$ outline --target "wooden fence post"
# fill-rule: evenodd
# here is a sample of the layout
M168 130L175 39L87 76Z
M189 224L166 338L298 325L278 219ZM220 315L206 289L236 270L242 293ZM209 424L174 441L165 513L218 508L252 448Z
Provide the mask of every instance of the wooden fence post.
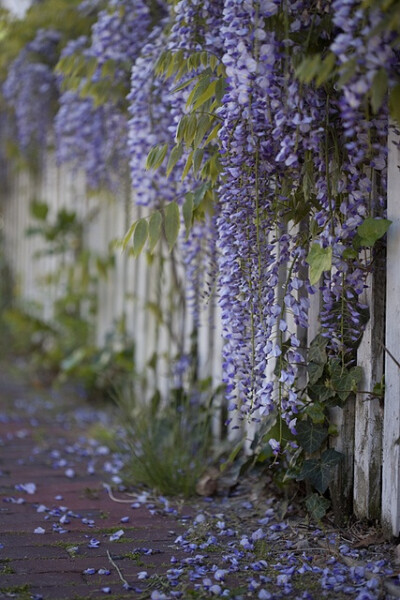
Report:
M364 393L358 393L356 398L355 431L354 478L354 512L359 518L380 519L381 499L382 432L383 416L383 408L381 400ZM385 271L384 257L377 256L375 265L367 280L368 287L363 295L362 301L370 308L370 318L365 329L362 340L357 353L357 363L363 370L363 378L360 384L360 391L372 391L375 384L382 380L383 368L383 352L385 296Z
M400 375L399 363L400 359L400 251L400 153L399 146L400 136L391 128L389 136L388 179L388 205L387 214L392 223L389 229L387 239L387 274L386 297L386 341L385 374L386 382L384 412L383 444L382 485L382 525L386 534L397 536L400 530Z

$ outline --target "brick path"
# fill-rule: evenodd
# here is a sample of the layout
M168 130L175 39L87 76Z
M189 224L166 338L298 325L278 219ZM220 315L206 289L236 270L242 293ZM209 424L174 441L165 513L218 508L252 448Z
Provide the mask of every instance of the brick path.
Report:
M162 574L171 567L171 555L179 556L181 551L174 546L174 540L183 528L183 521L154 510L146 499L117 495L126 503L117 503L110 498L102 483L112 478L113 458L103 446L92 444L85 435L92 417L87 411L82 413L82 423L76 423L68 417L59 418L49 402L43 401L43 394L34 393L20 385L0 380L0 599L13 598L44 600L148 597L147 581L137 576L141 572ZM112 540L112 534L122 530L119 539ZM134 589L123 589L124 580ZM152 579L153 590L158 588Z
M374 600L400 597L400 574L388 562L394 548L378 541L367 550L351 550L352 533L316 528L296 514L296 508L284 507L285 521L279 516L281 504L271 495L255 494L257 486L248 494L220 498L207 505L201 502L172 511L157 498L157 507L142 491L135 496L114 492L121 502L112 500L103 482L116 484L121 460L89 435L91 427L100 421L107 425L106 414L88 407L65 391L60 398L52 398L43 391L37 392L3 375L0 367L0 600L94 600L101 598L144 600L165 598L200 599L226 595L236 600L253 599L282 600L286 598L316 600L322 596L327 600Z

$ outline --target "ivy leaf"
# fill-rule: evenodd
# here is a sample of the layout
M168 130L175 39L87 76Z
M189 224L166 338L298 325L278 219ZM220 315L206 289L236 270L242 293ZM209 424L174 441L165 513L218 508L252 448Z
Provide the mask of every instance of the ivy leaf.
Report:
M166 206L164 214L165 219L164 222L165 233L169 249L171 251L177 239L180 227L180 221L179 208L176 202L172 202Z
M320 521L326 514L327 511L331 504L330 500L329 500L318 494L314 493L306 498L305 502L307 510L312 518L316 521Z
M322 494L326 491L333 476L333 470L343 458L344 455L332 449L327 449L322 455L320 459L309 459L304 461L303 466L298 479L306 479Z
M133 242L133 253L134 257L139 256L147 239L148 235L148 224L146 219L142 218L137 223L134 231Z
M309 378L309 383L312 385L316 383L322 377L324 370L324 365L319 364L314 362L310 362L307 366L307 370Z
M319 403L313 403L315 404L310 404L304 411L307 416L315 423L321 424L325 422L325 414L324 407Z
M296 424L297 438L298 441L307 454L312 454L319 449L328 436L328 429L318 424L313 423L310 419L309 420L301 421Z
M326 348L328 342L327 338L319 334L314 338L310 344L309 352L308 356L310 361L321 365L325 365L327 361Z
M151 216L149 222L148 230L149 240L149 252L152 253L156 245L160 238L161 233L162 217L160 212L156 210Z
M359 242L361 246L373 246L377 240L384 236L388 229L392 221L385 219L375 219L371 217L365 219L361 225L357 228L357 234L359 238Z
M309 277L311 286L317 284L321 276L324 271L330 271L332 266L332 247L322 248L318 243L314 243L311 248L305 261L310 265L310 273Z
M342 256L342 258L346 260L352 260L357 258L358 256L358 251L354 248L347 248L343 251Z
M343 368L339 361L333 361L330 365L331 377L333 389L343 403L348 398L351 393L357 391L357 387L362 378L363 372L361 367L354 367L350 370Z
M331 399L331 398L335 396L335 392L332 388L330 381L325 382L317 382L313 384L308 386L307 390L310 397L312 399L315 401L324 403Z

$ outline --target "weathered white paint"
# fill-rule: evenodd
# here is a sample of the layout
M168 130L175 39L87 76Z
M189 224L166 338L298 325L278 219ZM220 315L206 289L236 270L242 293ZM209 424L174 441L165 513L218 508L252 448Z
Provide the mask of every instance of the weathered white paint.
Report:
M400 137L391 130L389 138L388 187L388 218L393 220L388 232L387 259L386 312L386 336L385 379L386 383L384 413L383 441L382 500L382 523L386 532L398 536L400 531L400 373L400 369L389 353L400 363L400 210L400 152L395 143L399 143Z
M384 335L385 284L384 259L381 251L381 256L375 256L375 265L367 280L368 287L363 294L362 302L369 306L370 318L366 326L357 354L357 363L363 370L363 378L360 384L356 400L356 412L354 466L354 512L360 518L366 518L371 520L380 518L381 492L382 440L383 412L383 400L366 393L372 391L376 383L380 382L383 374L383 351L382 342Z

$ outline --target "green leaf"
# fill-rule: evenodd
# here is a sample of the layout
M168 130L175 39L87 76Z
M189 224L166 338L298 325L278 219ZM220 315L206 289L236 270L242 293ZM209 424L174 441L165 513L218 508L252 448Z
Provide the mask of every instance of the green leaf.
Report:
M172 94L182 90L189 86L194 81L197 79L197 76L195 76L184 82L180 84L172 90Z
M340 77L338 81L338 86L339 88L347 84L355 73L357 68L357 62L356 58L352 58L342 65L340 72Z
M108 58L102 66L101 73L103 77L114 77L116 69L116 61ZM96 62L96 67L97 65L97 60Z
M220 471L223 472L227 469L227 467L233 464L239 453L242 450L243 446L243 440L241 440L232 450L226 461L220 465Z
M160 212L156 210L151 216L149 222L148 230L149 240L149 252L152 253L156 245L160 238L161 234L162 216Z
M388 87L388 78L387 73L385 68L380 68L377 72L374 77L372 84L370 93L371 95L371 106L374 113L376 114L382 105L386 95Z
M36 200L30 204L30 214L36 219L41 221L45 221L47 217L49 209L49 207L47 203Z
M189 115L183 115L180 120L177 126L176 135L176 140L179 142L184 140L185 131L187 126L188 116Z
M176 202L172 202L166 206L164 213L164 223L165 233L169 249L171 251L177 239L180 227L180 219L179 208Z
M210 75L204 76L200 78L198 82L194 87L188 97L186 104L186 108L189 108L191 104L197 100L207 89L210 81Z
M168 161L166 171L167 177L170 174L178 161L182 156L183 152L183 148L182 144L175 145L171 152Z
M309 459L304 461L303 466L298 479L306 479L322 494L326 491L333 476L333 470L343 458L344 455L332 449L328 449L322 454L321 459Z
M319 379L317 382L308 386L307 390L310 397L314 401L323 403L328 401L336 395L332 387L330 380L322 382Z
M310 344L308 356L310 362L311 361L322 365L326 364L327 360L326 347L328 343L328 339L320 334L314 338Z
M148 235L148 224L146 219L143 218L138 220L134 231L133 242L133 254L136 258L140 254L147 239Z
M183 133L183 137L185 142L188 146L190 146L196 134L197 128L197 119L195 114L190 114L187 119L186 124L186 126Z
M330 367L332 386L335 392L343 403L348 398L351 393L355 393L357 391L357 387L363 376L363 372L361 367L354 367L349 370L341 365L339 361L331 361Z
M193 162L193 150L188 156L185 166L183 170L181 180L183 181L189 172Z
M130 227L128 231L122 240L122 246L123 250L125 250L133 234L137 222L135 221Z
M321 63L321 58L319 54L316 54L312 56L308 56L304 58L299 66L296 70L295 74L302 82L306 83L310 83L315 76L319 72Z
M305 502L307 510L312 518L316 521L320 521L326 514L327 511L331 504L330 500L329 500L318 494L315 493L306 498Z
M322 62L318 70L318 74L316 80L316 86L320 86L328 80L333 73L336 62L336 56L333 52L329 52Z
M357 233L359 237L361 246L373 246L377 240L384 236L388 229L392 221L385 219L376 219L369 217L357 228Z
M212 71L215 71L215 69L218 63L218 58L214 54L210 54L209 57L209 65Z
M167 153L168 149L168 144L165 144L161 146L156 146L152 148L148 155L146 163L146 169L148 170L153 169L157 169L162 163Z
M372 392L372 395L376 396L381 397L384 395L385 389L385 377L383 374L381 381L378 382L374 384Z
M305 414L315 423L321 424L325 422L325 414L324 407L319 403L313 403L315 404L310 404L304 411Z
M312 362L309 362L307 366L307 370L309 379L309 383L312 385L316 383L322 377L324 370L324 366L325 365Z
M209 85L207 88L200 96L193 105L193 110L196 110L201 106L208 100L213 96L215 95L216 86L218 80L214 79Z
M210 133L205 142L204 141L204 146L206 146L213 140L217 137L221 125L219 122L213 129Z
M400 82L393 87L390 93L389 100L389 104L390 114L393 119L397 121L397 125L400 126Z
M204 149L200 148L198 148L194 151L193 158L193 171L195 174L199 171L204 154Z
M330 271L332 266L332 247L322 248L317 242L312 245L306 260L306 261L310 266L310 274L309 276L311 285L317 284L321 276L324 271Z
M347 248L343 251L342 257L346 260L353 260L357 258L358 256L358 252L356 249L352 248Z
M312 454L319 449L328 436L328 429L318 424L313 423L310 419L305 421L301 421L296 424L297 438L298 441L307 454Z
M210 188L210 182L206 182L202 184L195 190L193 199L194 201L194 208L198 208L203 200L207 192Z
M193 145L195 149L197 149L210 127L212 120L209 115L201 115L198 120L197 126L197 130L193 141Z
M192 226L193 218L194 197L192 193L188 193L182 208L183 217L186 230L186 240L188 237Z

